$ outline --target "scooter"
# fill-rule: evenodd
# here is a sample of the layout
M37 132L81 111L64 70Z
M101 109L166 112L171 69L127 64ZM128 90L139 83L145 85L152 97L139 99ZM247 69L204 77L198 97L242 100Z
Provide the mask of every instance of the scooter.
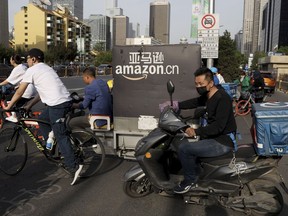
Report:
M257 156L253 147L249 145L244 147L239 147L238 151L229 153L221 157L207 158L200 158L200 173L197 187L193 187L190 191L182 195L185 203L208 205L217 204L230 209L252 214L276 215L280 213L283 207L283 198L281 192L275 185L278 183L288 192L283 180L277 170L277 163L281 160L281 156L268 158ZM177 136L183 136L187 123L168 105L160 115L158 127L150 132L149 134L138 141L135 150L135 157L138 163L125 173L124 178L124 190L127 195L134 198L143 197L153 192L159 193L161 195L175 196L173 189L183 178L181 171L181 164L177 158L177 154L173 145L173 139ZM172 95L175 89L172 82L168 80L167 85L172 107Z

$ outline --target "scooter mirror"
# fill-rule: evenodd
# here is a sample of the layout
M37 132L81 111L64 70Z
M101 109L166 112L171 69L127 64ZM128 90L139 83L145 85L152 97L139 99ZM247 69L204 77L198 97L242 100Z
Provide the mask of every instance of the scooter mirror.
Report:
M175 87L172 81L170 79L167 83L167 90L170 96L171 106L173 106L172 94L174 93Z

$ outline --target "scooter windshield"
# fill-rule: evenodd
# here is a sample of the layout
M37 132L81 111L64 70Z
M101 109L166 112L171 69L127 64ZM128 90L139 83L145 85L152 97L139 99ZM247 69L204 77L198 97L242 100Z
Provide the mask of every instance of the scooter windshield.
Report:
M176 133L180 130L187 127L187 125L186 124L182 122L181 118L179 117L178 116L171 107L166 107L161 114L159 119L159 123L158 126L162 129L171 133Z

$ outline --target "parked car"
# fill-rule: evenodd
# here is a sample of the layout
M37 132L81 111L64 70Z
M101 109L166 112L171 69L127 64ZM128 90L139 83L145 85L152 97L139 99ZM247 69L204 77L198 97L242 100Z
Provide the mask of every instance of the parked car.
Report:
M275 92L276 82L275 76L272 72L268 71L260 71L261 74L264 80L265 85L264 89L266 94L267 93L273 93ZM250 82L253 86L254 81L252 77Z
M112 66L109 64L102 64L98 66L97 71L97 75L107 75L112 74Z

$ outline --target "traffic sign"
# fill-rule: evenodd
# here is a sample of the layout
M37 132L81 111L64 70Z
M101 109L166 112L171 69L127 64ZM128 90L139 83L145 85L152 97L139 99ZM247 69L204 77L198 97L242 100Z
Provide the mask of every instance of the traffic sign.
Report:
M213 29L219 29L219 15L217 14L205 14L201 17L200 17L198 25L198 30L201 29L207 29L205 30L210 29L208 30Z
M217 14L205 14L199 19L198 28L198 39L197 44L198 42L201 46L201 58L209 59L210 58L218 58L219 42L219 15Z

